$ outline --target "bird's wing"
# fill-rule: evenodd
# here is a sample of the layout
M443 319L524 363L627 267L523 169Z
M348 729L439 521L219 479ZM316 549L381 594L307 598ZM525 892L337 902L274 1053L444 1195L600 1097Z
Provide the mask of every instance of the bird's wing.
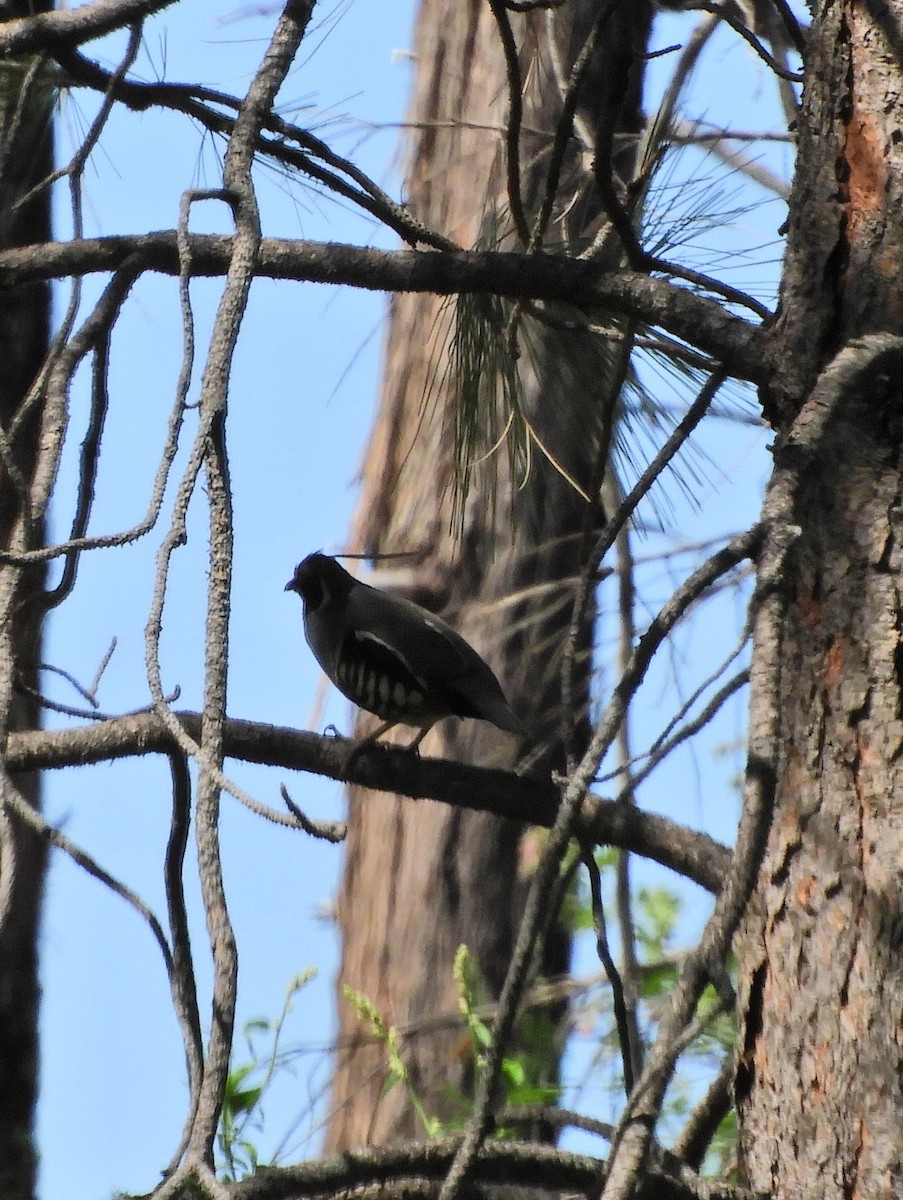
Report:
M479 657L463 638L441 618L411 601L367 587L370 595L357 594L351 600L366 600L366 619L357 621L352 613L347 623L350 628L365 629L367 634L393 650L415 677L427 680L454 680L472 671L472 660Z
M494 673L477 652L450 626L438 616L408 600L371 589L376 594L367 598L367 636L379 641L393 652L415 678L424 682L429 689L441 694L447 699L450 709L459 715L477 717L488 720L504 730L522 734L526 731L508 703Z

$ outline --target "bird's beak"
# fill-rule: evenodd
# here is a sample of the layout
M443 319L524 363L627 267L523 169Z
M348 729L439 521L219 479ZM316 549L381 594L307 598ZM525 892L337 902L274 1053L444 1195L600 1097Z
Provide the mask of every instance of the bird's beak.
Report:
M290 580L285 586L284 590L286 591L293 590L293 586L294 580Z

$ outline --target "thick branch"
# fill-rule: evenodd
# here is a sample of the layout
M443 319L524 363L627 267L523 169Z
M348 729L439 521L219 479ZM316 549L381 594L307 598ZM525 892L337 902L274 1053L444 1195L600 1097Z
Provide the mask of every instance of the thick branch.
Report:
M234 1200L286 1200L290 1197L383 1196L435 1195L459 1139L440 1139L429 1144L349 1151L337 1158L309 1162L296 1167L263 1170L228 1189ZM506 1142L487 1143L476 1160L471 1194L483 1195L485 1187L521 1188L533 1193L540 1191L591 1195L598 1180L599 1160L542 1145ZM704 1195L710 1200L750 1200L752 1193L700 1180L690 1172L683 1172L680 1179L653 1167L636 1192L639 1200L687 1200Z
M62 46L74 46L129 26L145 17L170 6L174 0L94 0L94 2L70 8L62 8L29 17L0 21L0 57L38 53Z
M771 373L763 327L729 313L720 302L664 280L633 271L604 272L596 264L557 255L484 252L382 251L341 244L279 239L262 239L257 271L261 276L397 292L490 293L522 299L568 302L582 309L600 308L661 327L722 362L731 375L765 385ZM90 239L13 249L0 253L0 287L117 269L134 253L148 269L177 276L179 265L175 231L165 231L141 235ZM232 251L232 238L216 235L191 235L189 242L194 276L225 275Z
M431 799L546 827L554 823L560 793L550 780L522 778L515 773L414 756L402 749L378 746L365 749L347 768L348 783L419 799ZM583 841L614 845L656 860L714 893L719 890L730 860L730 852L715 840L662 817L591 795L585 798L575 834ZM156 713L141 713L66 730L16 732L9 735L4 760L9 771L39 770L89 764L149 753L173 753L176 743ZM282 727L230 719L224 728L224 752L229 758L341 778L351 742L341 738L327 738ZM199 739L201 718L195 713L180 713L178 718L191 739Z

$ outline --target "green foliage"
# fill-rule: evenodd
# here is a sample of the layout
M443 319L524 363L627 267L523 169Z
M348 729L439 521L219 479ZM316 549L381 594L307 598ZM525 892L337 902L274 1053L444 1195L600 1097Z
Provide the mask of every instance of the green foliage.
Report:
M664 888L648 888L642 887L637 890L636 899L638 916L635 928L635 937L650 960L661 957L666 951L680 914L680 899L675 893Z
M530 1012L523 1015L518 1024L516 1048L503 1058L501 1078L505 1105L554 1104L559 1097L559 1089L544 1082L542 1077L552 1056L550 1050L555 1028L545 1012ZM370 998L345 986L342 992L386 1052L387 1068L382 1090L383 1095L397 1085L404 1087L409 1102L427 1136L434 1139L461 1128L472 1111L472 1098L449 1087L447 1095L461 1111L456 1118L443 1120L429 1114L417 1092L403 1058L401 1034L396 1026L386 1024ZM464 1027L470 1037L473 1072L475 1079L485 1069L486 1053L492 1038L491 1023L481 1014L479 1001L482 985L477 968L466 946L462 944L455 955L453 974L459 993L458 1005ZM505 1130L497 1130L497 1136L505 1136Z
M230 1183L254 1174L262 1167L257 1141L263 1128L263 1105L274 1076L288 1066L288 1057L280 1051L280 1037L295 994L315 973L309 970L291 982L281 1014L275 1021L257 1017L244 1027L248 1058L230 1071L218 1136L220 1175ZM641 1027L653 1028L662 1000L675 985L681 962L672 945L681 912L680 898L667 887L641 887L634 890L634 934L640 963L633 984L640 1007ZM501 1066L502 1101L505 1108L555 1104L561 1099L561 1088L549 1079L549 1066L559 1060L555 1040L561 1036L546 1007L528 1008L519 1018L516 1036ZM724 1012L714 987L707 988L696 1011L701 1031L684 1053L683 1066L667 1095L663 1127L677 1127L698 1099L700 1079L731 1052L736 1034L733 1015ZM440 1118L428 1112L405 1063L402 1031L384 1020L374 1003L365 995L345 986L343 993L384 1050L386 1062L383 1094L400 1085L426 1136L434 1139L461 1128L472 1111L472 1095L448 1088L447 1096L457 1109L457 1116ZM493 1006L486 1003L485 987L468 947L461 945L452 965L462 1025L469 1038L473 1080L484 1070L492 1035ZM601 1002L608 1031L601 1039L611 1097L616 1098L623 1090L609 988L593 988L594 1006ZM736 1119L732 1112L722 1122L705 1162L707 1173L723 1175L736 1153ZM577 887L570 900L571 926L576 930L593 926L589 900L583 887ZM612 881L618 853L605 847L596 856L605 881ZM495 1131L497 1137L515 1136L502 1126Z
M517 1026L517 1052L505 1058L503 1066L505 1103L511 1107L530 1105L552 1105L558 1102L561 1092L559 1084L547 1082L550 1061L557 1060L558 1054L552 1052L556 1049L557 1031L547 1009L534 1009L522 1013Z
M261 1166L257 1144L251 1134L261 1134L264 1123L263 1100L276 1075L289 1065L280 1050L280 1040L286 1020L293 1007L294 997L317 975L316 968L308 968L290 981L281 1013L275 1021L260 1017L248 1021L243 1029L249 1061L232 1068L228 1076L217 1136L217 1146L220 1158L219 1174L227 1182L235 1182L256 1172ZM260 1039L268 1040L268 1046L260 1046Z
M385 1047L388 1063L388 1071L383 1083L382 1094L386 1093L399 1084L404 1087L409 1101L427 1136L435 1139L442 1131L441 1123L435 1118L429 1116L417 1095L402 1055L401 1037L396 1026L385 1024L372 1001L363 994L347 986L343 986L343 995L354 1007L362 1020L369 1024L374 1036Z
M543 1081L550 1061L556 1056L552 1052L555 1029L547 1012L540 1010L524 1012L519 1019L514 1047L502 1060L501 1080L505 1105L509 1107L556 1103L560 1094L560 1088ZM481 984L476 966L466 945L462 944L455 955L454 976L459 992L459 1008L472 1040L474 1066L478 1075L485 1067L485 1051L491 1041L492 1033L491 1026L477 1014L477 999ZM470 1112L470 1102L459 1097L463 1111ZM503 1137L504 1130L497 1133Z

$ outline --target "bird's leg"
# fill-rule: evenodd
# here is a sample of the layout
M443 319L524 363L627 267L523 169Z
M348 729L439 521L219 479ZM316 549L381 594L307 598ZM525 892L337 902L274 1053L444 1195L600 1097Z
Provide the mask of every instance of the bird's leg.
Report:
M391 720L382 723L377 729L353 745L347 755L342 765L341 774L342 779L347 778L347 773L350 767L359 754L377 742L382 735L400 722Z
M374 731L353 745L345 759L341 771L341 778L346 779L348 770L359 754L377 742L380 737L401 722L394 719L383 723ZM419 756L419 747L426 736L436 722L432 722L420 728L414 739L405 749Z
M433 721L422 727L414 739L409 745L407 749L419 755L419 748L422 742L433 727L436 722Z

